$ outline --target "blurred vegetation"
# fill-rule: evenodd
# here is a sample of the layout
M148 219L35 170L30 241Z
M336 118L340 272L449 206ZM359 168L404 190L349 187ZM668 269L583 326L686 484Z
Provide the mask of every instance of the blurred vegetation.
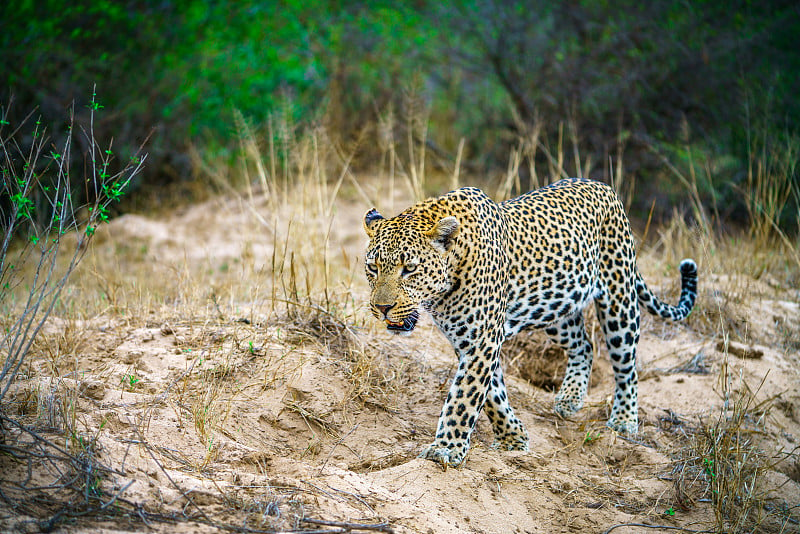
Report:
M796 165L785 154L797 154L800 80L800 8L795 1L695 1L659 0L652 2L581 0L558 2L538 0L373 1L97 1L22 0L0 6L0 99L12 126L35 108L45 124L65 127L65 111L74 100L77 110L84 110L94 84L106 110L96 118L95 129L102 138L114 137L115 149L132 153L148 137L149 164L137 187L189 181L197 176L189 147L223 158L238 149L236 112L255 130L278 141L287 135L278 126L292 129L323 126L343 153L354 153L361 168L375 166L389 141L399 146L419 135L422 121L429 156L445 168L453 162L460 140L465 142L463 165L470 174L489 176L506 168L510 150L534 141L544 147L562 146L576 157L564 162L566 172L610 180L612 166L621 166L651 198L681 189L677 175L697 175L701 198L720 219L747 222L750 211L740 192L758 168L779 167L788 175L790 192L776 217L785 228L796 224L798 180ZM531 162L520 167L522 186L529 185ZM542 161L547 156L534 146L529 158Z

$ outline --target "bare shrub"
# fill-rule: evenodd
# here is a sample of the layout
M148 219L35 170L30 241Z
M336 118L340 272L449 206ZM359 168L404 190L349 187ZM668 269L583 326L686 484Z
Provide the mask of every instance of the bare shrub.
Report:
M3 109L0 118L0 283L0 323L3 327L0 344L3 363L0 372L0 450L4 459L0 495L19 513L42 518L39 528L50 531L66 519L103 512L116 502L124 489L108 483L116 472L99 461L97 434L86 434L76 414L78 389L75 379L61 379L60 358L62 350L80 343L69 328L49 347L49 366L56 376L48 382L40 381L29 395L9 395L26 366L26 359L60 297L67 281L85 255L99 225L108 219L110 205L121 198L132 179L141 171L145 156L135 154L121 164L118 172L111 171L115 158L111 144L102 148L94 134L94 117L102 107L93 94L88 125L81 127L81 139L73 138L74 110L70 111L68 132L62 144L51 143L44 126L30 114L19 124L12 125L6 120L9 110ZM86 147L84 174L70 168L73 147L79 143ZM36 404L33 426L22 425L32 403ZM89 203L80 206L73 202L73 197L82 188Z
M114 156L111 145L104 149L94 137L94 113L102 107L93 95L89 125L83 129L83 142L89 147L87 157L87 175L82 179L75 179L75 171L70 169L71 153L74 143L72 125L62 147L50 146L46 128L37 120L30 125L31 115L10 131L5 131L7 110L3 111L3 122L0 127L0 171L3 180L0 189L0 283L0 302L4 329L0 347L5 357L0 375L0 406L35 339L57 302L68 279L83 257L99 225L108 219L110 205L120 199L129 183L141 170L145 157L134 154L118 173L112 174L110 168ZM87 188L87 197L95 199L86 205L75 205L71 199L76 188ZM30 145L26 146L24 138L30 138ZM73 113L68 120L74 125Z

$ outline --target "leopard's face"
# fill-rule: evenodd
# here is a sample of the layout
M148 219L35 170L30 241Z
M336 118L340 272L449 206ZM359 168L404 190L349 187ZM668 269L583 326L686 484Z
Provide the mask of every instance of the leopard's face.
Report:
M366 215L364 226L370 240L365 257L365 272L371 289L370 308L373 315L380 320L385 322L389 331L400 334L409 334L416 325L419 315L419 310L449 289L450 279L448 268L447 253L457 232L458 223L454 217L447 217L434 223L403 215L387 220L373 210Z

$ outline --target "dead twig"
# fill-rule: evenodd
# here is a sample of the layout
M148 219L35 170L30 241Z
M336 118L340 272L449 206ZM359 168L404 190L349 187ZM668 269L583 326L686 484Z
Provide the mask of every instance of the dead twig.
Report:
M343 530L329 531L323 531L328 533L333 532L339 532L368 531L378 531L393 534L394 532L389 523L385 522L376 524L371 524L355 523L332 521L307 518L303 518L301 522L317 525L335 527L342 529Z
M323 471L335 450L344 440L358 428L359 424L356 424L343 436L335 443L325 460L321 466L318 472L318 476L321 476Z

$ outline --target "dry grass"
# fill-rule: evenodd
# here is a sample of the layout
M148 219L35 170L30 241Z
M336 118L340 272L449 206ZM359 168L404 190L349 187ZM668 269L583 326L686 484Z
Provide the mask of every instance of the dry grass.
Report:
M311 343L342 366L351 385L348 399L375 402L387 406L397 387L394 380L397 370L378 357L379 347L358 334L361 305L354 293L355 279L361 275L357 258L348 256L343 248L337 255L331 242L336 212L336 200L346 180L360 197L367 197L349 170L350 157L337 154L321 131L317 130L294 140L283 136L284 160L276 161L272 146L266 158L258 150L258 143L252 133L242 128L242 181L247 184L239 197L244 209L254 214L258 212L258 196L267 192L267 211L273 218L255 217L264 230L272 234L272 254L268 263L269 279L264 285L269 288L267 320L270 324L282 326L288 334L287 342L296 344ZM419 169L415 179L422 179L424 169ZM259 189L251 188L250 183L259 183ZM290 128L283 126L278 131L287 132ZM218 174L215 179L219 184L223 178ZM327 175L336 168L336 176Z
M384 348L380 343L358 334L353 325L318 307L307 306L305 316L289 317L280 323L285 327L288 335L286 342L301 344L312 342L318 351L333 358L342 367L350 385L348 399L371 403L392 410L396 402L396 396L400 388L401 382L397 377L403 373L402 364L394 365L386 358L381 356Z
M644 271L645 278L666 278L669 284L657 290L668 301L676 301L680 292L680 278L678 266L682 258L693 258L698 262L700 274L698 297L694 310L686 322L691 328L713 339L722 339L726 336L732 340L748 343L770 343L776 337L784 340L783 345L790 348L796 335L800 335L800 325L790 314L786 315L777 307L773 312L773 327L766 330L754 329L753 320L749 315L752 303L761 299L773 301L794 301L798 296L791 291L800 277L800 265L793 259L798 250L777 241L768 246L745 235L721 236L706 234L699 225L691 225L676 214L670 223L656 231L657 237L639 252L639 268Z
M723 403L720 411L693 424L678 420L673 420L675 435L680 436L672 450L675 458L672 474L674 483L676 507L685 511L695 507L701 502L710 502L714 515L714 532L788 532L798 520L796 512L772 501L772 488L765 483L765 477L786 453L772 448L766 426L770 411L774 408L775 397L757 401L760 387L753 390L743 379L734 377L727 364L723 364L719 379Z

